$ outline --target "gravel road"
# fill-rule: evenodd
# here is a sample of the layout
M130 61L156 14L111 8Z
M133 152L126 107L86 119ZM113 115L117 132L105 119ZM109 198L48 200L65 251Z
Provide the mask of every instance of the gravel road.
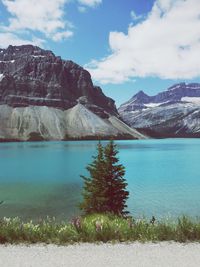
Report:
M137 243L125 244L118 244L114 245L110 244L102 244L98 245L92 244L85 244L65 246L45 245L40 244L27 246L23 245L0 245L0 266L3 267L80 267L127 267L200 267L200 244L193 243L185 244L164 242L158 243L147 243L143 244L136 242Z

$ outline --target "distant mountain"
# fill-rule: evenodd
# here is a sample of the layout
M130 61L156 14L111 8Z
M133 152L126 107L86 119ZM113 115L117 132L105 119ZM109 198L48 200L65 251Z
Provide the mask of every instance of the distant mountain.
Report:
M172 86L165 91L153 96L149 96L142 91L139 92L135 95L127 102L121 105L118 110L122 119L132 127L154 137L200 137L200 83L192 83L188 84L184 83L180 83Z
M104 95L101 88L93 85L90 74L80 66L71 61L63 60L51 52L32 45L24 45L22 46L10 46L6 49L0 49L0 140L55 140L60 140L72 138L104 138L110 136L117 138L143 138L144 136L126 125L120 121L118 112L115 105L114 100ZM111 118L115 118L118 122L116 125Z

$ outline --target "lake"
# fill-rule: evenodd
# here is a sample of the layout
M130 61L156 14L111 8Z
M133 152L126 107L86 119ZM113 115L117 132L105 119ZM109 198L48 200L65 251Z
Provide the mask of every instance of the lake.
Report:
M58 219L68 219L79 214L80 212L77 206L81 198L82 181L79 174L87 174L86 165L91 162L92 158L96 151L96 141L67 141L65 142L34 142L12 143L0 143L0 201L4 201L0 208L0 217L13 217L18 216L24 219L31 219L35 220L49 216L54 216ZM162 139L158 140L152 139L146 140L116 141L119 151L120 162L126 167L126 177L130 194L128 202L128 209L132 215L138 218L142 216L150 217L153 215L160 218L169 216L176 217L185 214L192 216L200 216L200 139Z

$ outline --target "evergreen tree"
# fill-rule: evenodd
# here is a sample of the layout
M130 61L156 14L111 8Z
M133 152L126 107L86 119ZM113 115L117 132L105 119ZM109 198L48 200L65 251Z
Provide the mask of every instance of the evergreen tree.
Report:
M105 178L107 186L106 194L105 196L108 200L107 205L107 209L108 211L118 215L122 214L126 214L125 208L127 207L126 202L127 198L128 200L129 193L126 189L127 185L126 181L124 177L125 173L125 169L123 165L122 164L118 164L119 160L117 156L118 152L116 144L111 140L109 144L105 147L104 151L105 163L105 170L106 168Z
M118 152L116 146L113 141L111 141L104 149L99 141L97 148L97 156L93 157L94 159L92 163L87 166L87 169L90 174L90 177L80 176L84 179L83 196L83 201L80 205L80 207L86 214L91 213L102 213L109 212L120 215L126 213L124 210L127 206L126 203L129 193L125 190L127 185L123 177L125 173L125 169L123 165L118 164L119 159L116 156Z
M105 187L104 177L105 167L104 154L104 150L100 142L99 142L97 146L97 156L92 157L94 158L93 162L86 167L87 171L90 173L90 177L80 176L83 178L84 182L83 193L82 192L83 197L83 201L80 205L80 207L86 214L95 212L100 213L104 211L104 206L107 201L104 196L105 190L104 185Z

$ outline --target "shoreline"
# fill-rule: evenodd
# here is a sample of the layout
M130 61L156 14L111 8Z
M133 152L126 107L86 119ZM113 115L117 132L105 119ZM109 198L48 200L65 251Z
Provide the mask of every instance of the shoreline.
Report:
M77 138L59 139L47 139L35 140L31 139L29 140L11 139L1 139L0 137L0 144L7 143L37 143L44 142L48 143L55 142L61 142L74 141L72 142L86 141L90 142L91 141L111 141L109 140L118 141L143 141L154 140L179 139L200 139L200 136L172 136L160 137L156 137L148 136L148 138L144 139L131 138L127 137L128 138L120 138L122 137L117 138L112 136L111 137L107 137L103 138L104 137L98 138L99 137L89 138Z
M163 139L161 138L153 138L149 137L145 139L141 139L132 137L129 135L128 135L122 134L124 135L112 136L93 136L75 137L69 137L62 139L43 139L45 138L37 139L32 138L28 139L14 139L16 138L10 139L4 138L0 138L0 143L5 143L26 142L53 142L57 141L61 142L70 141L107 141L112 140L116 141L121 140L127 141L128 140L132 141L133 140L140 140L159 139Z

